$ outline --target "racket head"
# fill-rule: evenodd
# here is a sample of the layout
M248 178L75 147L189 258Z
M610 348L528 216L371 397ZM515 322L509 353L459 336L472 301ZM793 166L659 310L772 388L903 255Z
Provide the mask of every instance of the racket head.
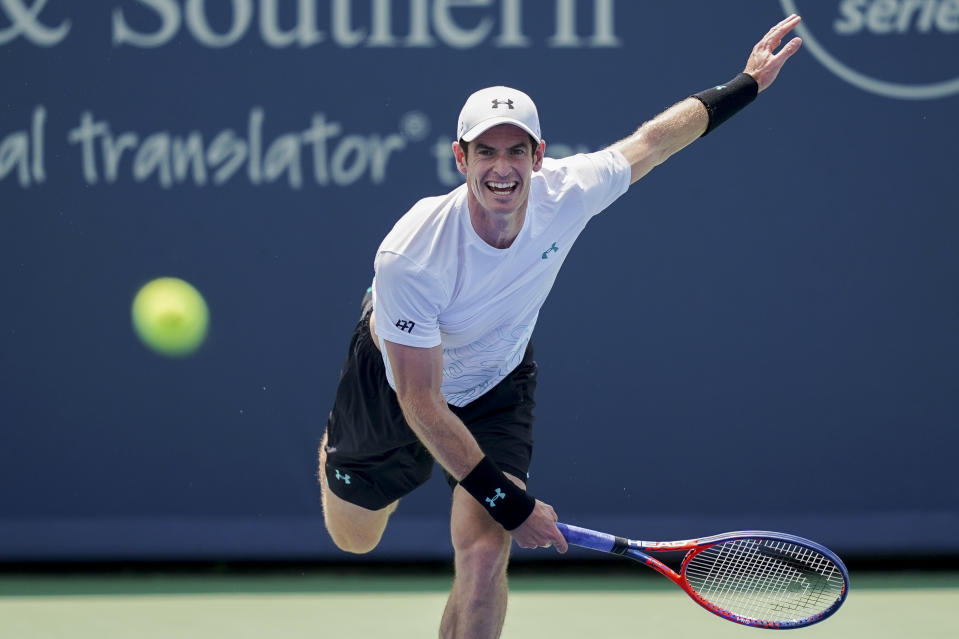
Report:
M791 535L764 531L745 531L724 534L700 541L700 545L686 553L680 572L680 585L697 603L716 615L743 625L774 629L785 629L809 626L827 618L838 610L845 600L849 589L849 574L843 562L830 550L815 542Z

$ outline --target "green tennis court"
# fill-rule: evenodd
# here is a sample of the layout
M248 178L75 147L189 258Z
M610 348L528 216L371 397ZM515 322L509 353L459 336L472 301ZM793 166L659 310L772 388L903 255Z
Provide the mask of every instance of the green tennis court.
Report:
M318 570L247 573L176 574L143 572L88 575L21 574L0 576L0 637L12 639L67 637L74 639L151 639L335 638L388 637L396 639L435 637L450 578L445 572L412 574L387 567L357 571ZM770 632L737 626L703 611L676 588L654 575L566 571L560 566L544 571L524 570L511 577L512 597L503 636L509 638L629 638L642 636L709 637L758 636ZM959 573L853 573L853 589L843 609L825 622L796 632L804 636L881 639L955 637L957 629L953 612L959 605Z

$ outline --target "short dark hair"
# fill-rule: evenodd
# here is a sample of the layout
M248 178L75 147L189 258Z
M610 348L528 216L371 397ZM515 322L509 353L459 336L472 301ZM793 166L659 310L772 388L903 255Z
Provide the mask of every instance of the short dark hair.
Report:
M535 152L535 149L538 147L539 143L532 135L527 134L527 136L531 146L531 153ZM464 155L468 157L468 150L470 143L461 139L458 141L460 146L464 150Z

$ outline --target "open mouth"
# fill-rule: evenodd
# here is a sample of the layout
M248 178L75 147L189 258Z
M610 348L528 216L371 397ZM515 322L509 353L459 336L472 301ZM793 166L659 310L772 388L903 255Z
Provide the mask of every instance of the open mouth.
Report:
M510 196L518 187L518 182L513 181L511 182L495 182L489 181L485 183L486 188L492 192L495 196Z

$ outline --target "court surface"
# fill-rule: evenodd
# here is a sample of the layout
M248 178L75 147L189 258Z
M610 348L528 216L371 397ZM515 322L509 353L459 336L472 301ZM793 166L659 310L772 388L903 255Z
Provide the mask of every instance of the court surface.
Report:
M449 582L447 574L408 574L385 567L354 572L286 570L278 573L208 574L121 573L99 574L0 574L0 636L4 639L56 638L87 639L282 639L323 637L333 639L386 638L397 639L435 637ZM655 575L593 574L559 569L545 574L518 574L511 577L512 593L504 638L586 639L648 637L757 637L777 632L741 627L705 612L669 583ZM954 611L959 608L959 573L900 573L855 575L851 593L844 607L831 618L810 628L785 632L811 638L832 637L847 639L955 638L959 633Z

